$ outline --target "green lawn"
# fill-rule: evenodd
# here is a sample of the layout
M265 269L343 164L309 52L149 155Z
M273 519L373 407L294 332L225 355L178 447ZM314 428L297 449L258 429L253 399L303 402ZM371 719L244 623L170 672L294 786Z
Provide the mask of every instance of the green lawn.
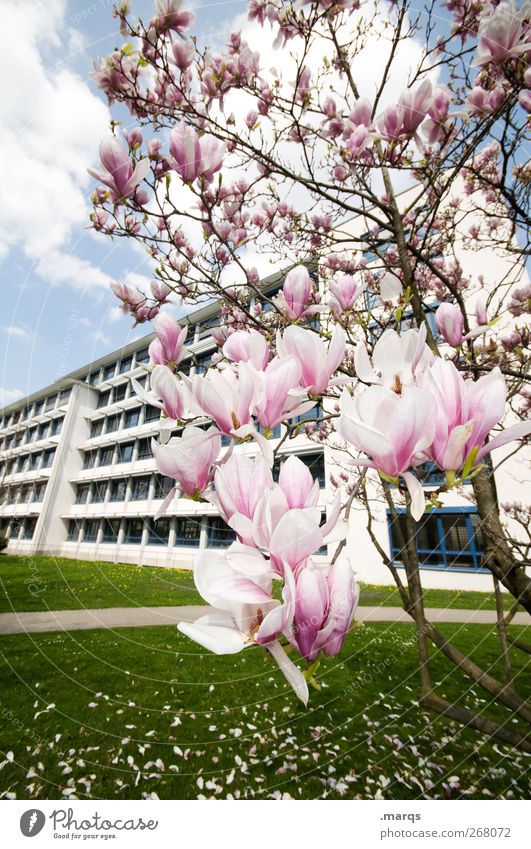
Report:
M1 672L0 791L10 798L140 798L154 794L161 798L275 798L287 794L294 798L528 798L531 791L530 759L418 707L413 626L377 623L355 627L340 658L324 661L317 674L322 690L312 690L309 709L302 709L266 652L250 648L241 655L218 658L201 650L171 627L5 636L0 639L3 660ZM497 641L490 626L452 626L443 629L460 647L500 675ZM439 656L434 657L434 680L440 683L440 692L454 700L464 691L463 704L485 709L489 700L483 691L468 688L468 680ZM522 670L529 656L512 651L519 689L529 692L529 675ZM513 725L507 711L489 709L490 714Z
M21 557L5 555L0 557L0 612L13 611L43 611L41 610L190 604L202 602L195 590L191 573L183 570L157 567L129 565L46 557ZM495 608L494 595L489 593L425 590L425 604L432 607ZM360 604L366 605L401 606L396 588L361 584ZM510 605L511 597L504 594L505 607Z

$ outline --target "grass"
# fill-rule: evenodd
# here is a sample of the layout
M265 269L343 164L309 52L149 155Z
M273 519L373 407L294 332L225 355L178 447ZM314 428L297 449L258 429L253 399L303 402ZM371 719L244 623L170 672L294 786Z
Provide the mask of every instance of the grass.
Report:
M191 572L170 568L117 564L46 557L24 557L5 555L0 557L0 612L94 608L192 604L203 603L195 589ZM428 607L484 609L495 609L494 594L465 591L425 590L425 602ZM368 606L401 606L398 592L395 587L361 584L361 604ZM507 609L510 605L511 597L505 593L504 602Z
M215 658L169 627L5 636L0 639L1 664L0 796L19 799L116 798L262 798L527 798L531 790L529 758L418 707L413 626L376 623L354 628L340 657L323 661L317 674L322 690L312 690L308 710L302 709L267 653L251 648L240 655ZM509 712L489 705L485 692L469 686L470 681L438 654L433 659L433 679L440 693L513 725ZM447 625L443 631L465 651L500 676L497 640L490 626ZM528 657L513 650L517 687L529 691ZM524 629L512 627L512 633L521 634Z

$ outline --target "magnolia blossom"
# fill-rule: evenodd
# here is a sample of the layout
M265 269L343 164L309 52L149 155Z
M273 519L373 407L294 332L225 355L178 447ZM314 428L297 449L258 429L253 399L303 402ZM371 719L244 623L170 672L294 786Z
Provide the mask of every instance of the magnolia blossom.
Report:
M266 367L270 357L270 351L265 337L261 334L254 330L246 331L240 330L233 333L228 337L223 346L223 353L226 357L234 362L251 362L256 369L263 369Z
M325 568L310 561L296 574L295 591L295 611L291 630L287 635L290 642L307 661L314 661L322 650L327 656L335 656L341 651L356 610L359 594L350 562L346 554L342 552L335 563Z
M191 623L178 623L178 630L205 648L217 654L234 654L254 645L266 647L277 662L282 672L300 700L306 705L308 700L308 686L302 673L287 656L278 641L279 637L290 629L294 613L294 580L290 570L286 568L282 602L272 597L272 573L268 562L257 549L235 543L223 554L211 553L199 555L194 570L194 578L199 594L216 610Z
M319 395L324 393L329 386L337 385L341 379L331 379L344 358L346 345L346 338L343 330L338 324L334 329L328 348L319 335L309 330L292 325L285 330L283 334L277 333L277 350L280 356L292 356L299 362L301 369L300 383L310 395L314 394Z
M240 541L253 546L252 529L252 520L258 504L267 489L272 489L274 485L271 470L261 455L252 458L246 455L238 454L233 454L224 464L217 469L214 477L215 493L212 497L226 522L230 522L231 518L236 514L251 521L246 526L246 530L239 534Z
M194 128L182 120L177 127L171 131L169 139L172 166L179 174L185 183L191 183L199 177L209 179L221 168L226 151L226 146L210 136L200 137Z
M420 330L411 329L400 335L395 331L391 329L386 330L375 344L372 355L372 365L364 341L357 344L355 351L355 368L358 378L366 383L382 385L400 394L404 386L414 385L415 376L423 371L433 359L434 355L426 344L426 325L422 324Z
M339 317L342 312L350 311L359 297L365 290L367 284L357 279L350 275L344 275L336 281L332 280L329 284L331 295L328 302L334 316Z
M437 309L435 315L436 327L446 342L453 347L460 347L464 340L464 319L460 308L457 304L447 303L442 303Z
M390 272L386 272L379 281L380 295L381 299L384 303L397 304L402 294L402 284L398 277Z
M278 307L289 320L294 321L302 317L310 314L316 311L316 307L309 307L308 302L313 289L312 282L308 271L305 266L297 266L288 273L284 282L282 294L275 298L275 302Z
M195 19L194 13L181 9L184 0L156 0L156 16L151 22L159 31L172 30L182 37L184 32L192 25Z
M509 59L515 58L531 50L531 41L529 35L529 24L525 22L529 15L525 2L520 9L513 3L501 2L481 22L479 27L478 52L475 64L480 65L491 63L495 65L501 64Z
M250 363L244 364L239 368L241 372L246 370L255 386L255 392L252 411L262 427L272 430L279 424L287 419L302 414L314 406L314 402L308 400L307 393L300 388L299 383L301 376L301 365L295 357L291 356L276 357L261 371L254 369Z
M511 441L525 436L531 432L531 422L521 422L508 428L485 445L485 440L490 431L504 417L507 389L503 376L498 368L476 381L464 379L453 363L438 358L422 377L422 385L432 394L437 404L437 413L434 420L435 428L433 441L424 451L442 470L459 472L474 450L473 465L477 465L488 452Z
M187 326L183 327L174 319L168 314L163 312L155 318L152 323L157 338L151 342L148 349L151 362L156 364L167 365L174 371L181 361L184 355L184 345L187 335Z
M160 427L161 442L165 443L179 420L183 418L185 409L187 405L187 392L183 383L167 366L157 365L152 372L150 378L151 391L146 391L138 381L132 378L131 382L138 397L146 403L163 411L164 416L161 420Z
M186 495L196 497L206 489L212 478L214 470L214 464L220 452L221 446L221 439L219 431L213 426L205 430L190 425L183 430L182 436L172 438L165 444L153 443L153 452L157 463L157 467L160 473L175 480Z
M437 409L434 397L428 392L416 387L406 387L401 395L380 386L372 386L354 398L345 388L341 397L341 412L337 431L344 440L368 455L369 459L357 459L356 464L374 468L390 477L403 476L411 497L411 511L414 519L420 519L424 511L424 496L421 484L408 469L413 465L415 455L428 449L434 438Z
M101 182L109 188L113 202L117 204L126 198L132 197L140 183L146 175L149 168L149 159L142 159L134 167L131 163L130 155L114 136L109 136L101 142L99 150L101 162L104 170L100 171L93 169L87 169L90 175Z

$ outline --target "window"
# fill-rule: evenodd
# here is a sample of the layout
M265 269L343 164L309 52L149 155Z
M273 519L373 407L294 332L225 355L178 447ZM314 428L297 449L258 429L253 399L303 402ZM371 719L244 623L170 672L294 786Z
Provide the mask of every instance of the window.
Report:
M132 441L131 443L119 444L117 446L117 463L129 462L132 460L134 443Z
M97 452L93 451L85 451L84 454L84 458L83 469L89 469L94 467L96 459Z
M103 529L102 542L109 543L117 543L120 527L120 519L104 519L102 525L103 523Z
M162 518L157 520L150 519L148 525L148 544L153 545L167 545L169 540L170 522L170 518Z
M98 533L99 525L99 521L95 519L91 520L84 521L84 531L83 542L96 542Z
M37 453L32 453L29 458L29 470L34 471L38 469L41 465L41 455ZM46 468L45 462L45 458L46 454L42 454L42 468ZM19 463L19 471L20 469L20 461Z
M143 439L138 441L137 459L140 460L150 459L152 456L151 443L151 439Z
M71 394L72 389L73 388L69 387L60 391L58 398L59 398L59 404L64 404L69 398Z
M50 435L59 435L61 432L64 419L62 418L56 418L51 423Z
M41 414L43 410L44 404L44 399L41 400L37 402L36 403L34 409L34 415L36 416Z
M194 519L186 517L176 519L176 531L175 544L181 546L198 547L200 542L201 520L200 518Z
M88 382L93 386L97 384L99 381L99 377L100 371L98 370L91 373L88 378Z
M136 365L150 362L149 352L147 347L137 352L136 357Z
M11 524L10 528L9 537L12 539L18 539L21 530L22 524L19 519L14 519Z
M27 503L31 501L32 490L32 486L26 486L21 488L21 492L20 501L22 503Z
M107 489L107 481L97 481L92 484L91 499L91 503L101 503L105 501L105 497Z
M147 500L149 496L150 476L143 477L133 478L131 494L131 499L135 501L142 500Z
M125 399L127 387L127 383L122 383L114 388L113 393L113 403L116 403Z
M116 363L114 363L104 367L103 374L103 381L109 380L114 377L116 370Z
M418 478L423 485L424 486L442 486L445 482L445 472L439 469L435 462L431 461L427 461L416 467L416 473Z
M308 421L315 424L319 428L319 422L314 422L311 420L320 419L323 417L323 412L322 408L320 404L316 404L316 405L308 410L304 413L289 420L289 423L293 425L300 423L303 423Z
M100 449L99 456L99 466L107 466L112 464L113 461L114 449L113 445L105 448Z
M110 390L105 392L100 393L98 400L97 408L99 409L107 406L110 402L110 398L111 394Z
M142 520L138 519L127 519L125 525L124 543L140 544L142 540L144 525Z
M123 374L131 370L132 366L132 358L130 355L129 357L122 359L120 363L119 372L121 374Z
M89 484L81 484L76 487L76 495L75 504L86 504L88 500L88 496L90 488Z
M43 452L42 468L50 468L52 467L55 455L55 449L54 449Z
M23 528L22 539L28 540L32 539L34 534L37 522L37 517L29 517L24 520Z
M72 541L77 542L79 537L80 525L77 520L72 519L68 521L67 536L67 541Z
M416 524L416 545L419 558L419 565L424 568L461 570L478 570L482 568L481 563L484 544L476 508L463 507L465 508L434 508ZM401 562L400 535L392 517L388 512L388 523L392 558L397 562ZM403 510L398 510L397 522L406 538L406 519Z
M137 426L139 422L140 414L140 408L136 408L126 412L124 418L124 427L125 429Z
M36 502L43 502L46 489L46 483L44 482L36 485L34 491L34 496L33 500Z
M157 408L150 405L146 405L144 415L144 423L148 423L160 420L161 409Z
M23 440L24 435L24 431L20 431L20 432L16 434L14 443L15 447L17 447L21 445Z
M125 501L126 495L127 483L126 479L118 479L111 481L110 489L110 501L114 502L118 502Z
M106 422L106 433L112 432L116 431L119 427L120 422L121 414L118 414L107 417Z
M36 441L37 440L38 428L35 427L28 430L27 433L26 443L32 443Z
M219 517L209 517L208 522L207 535L209 547L227 547L235 540L236 536L234 530L228 526L222 518L218 516Z
M155 478L155 484L154 499L164 499L175 486L175 481L168 477L163 476L163 477L157 475Z
M39 440L44 439L48 435L49 427L49 422L48 422L41 424L38 429L38 438Z
M212 363L213 351L200 355L196 356L196 363L195 374L202 374L206 372L208 368Z
M44 410L44 411L48 411L54 408L56 403L57 397L56 395L47 398L45 403Z
M91 423L90 438L94 438L100 436L103 431L103 427L104 419L99 419Z

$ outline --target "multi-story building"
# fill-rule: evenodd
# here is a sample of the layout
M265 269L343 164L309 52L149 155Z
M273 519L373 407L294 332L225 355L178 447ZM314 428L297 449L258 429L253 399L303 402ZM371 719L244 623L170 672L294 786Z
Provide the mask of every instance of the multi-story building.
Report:
M150 444L158 429L159 410L142 402L135 393L130 377L148 387L150 335L67 375L54 384L0 410L0 536L8 537L8 553L38 553L82 559L191 568L199 549L226 547L235 537L210 503L176 497L162 517L155 517L174 482L158 475ZM447 493L442 507L427 512L418 529L417 542L425 586L484 590L491 588L491 574L481 566L482 541L475 508L466 487L459 493ZM301 427L297 436L282 441L277 462L294 452L308 465L321 486L320 506L325 515L334 491L331 481L341 481L342 457L318 441ZM359 578L370 583L392 584L390 575L368 534L366 509L355 503L350 511L348 543ZM189 356L179 368L189 375L205 371L216 348L211 331L219 325L219 307L214 302L187 316ZM500 502L521 500L527 477L524 463L510 458L495 475ZM400 566L400 548L387 506L374 497L372 530L384 550ZM427 463L423 471L426 490L442 484L441 473ZM263 282L263 291L269 297L280 288L284 277L281 273ZM318 406L301 418L314 420L320 416ZM256 452L255 443L244 444L236 450ZM280 426L272 436L277 444L284 434ZM503 449L494 456L495 465L505 455ZM366 292L366 306L372 309L371 294ZM330 553L323 549L318 554L324 561ZM477 255L467 258L478 268ZM432 314L436 303L426 307Z

